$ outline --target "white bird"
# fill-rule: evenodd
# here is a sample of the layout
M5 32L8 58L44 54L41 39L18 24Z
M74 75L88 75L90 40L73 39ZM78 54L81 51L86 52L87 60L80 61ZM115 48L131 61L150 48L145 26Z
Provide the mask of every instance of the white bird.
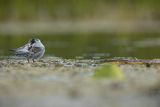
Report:
M28 63L31 58L33 60L33 63L35 59L39 59L42 58L45 52L45 47L44 46L39 39L30 39L32 40L28 40L30 41L25 45L21 47L16 49L12 49L11 51L13 51L16 56L23 57L27 58Z

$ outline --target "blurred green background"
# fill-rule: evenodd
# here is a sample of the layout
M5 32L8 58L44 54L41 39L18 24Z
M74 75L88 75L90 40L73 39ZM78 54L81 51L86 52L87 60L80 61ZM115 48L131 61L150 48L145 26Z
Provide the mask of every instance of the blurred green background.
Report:
M74 58L80 56L86 58L101 57L99 58L118 57L126 57L149 58L159 58L160 56L160 1L158 0L103 0L0 0L0 55L9 55L9 49L16 48L27 43L30 38L40 38L46 47L46 55L52 55L65 58Z

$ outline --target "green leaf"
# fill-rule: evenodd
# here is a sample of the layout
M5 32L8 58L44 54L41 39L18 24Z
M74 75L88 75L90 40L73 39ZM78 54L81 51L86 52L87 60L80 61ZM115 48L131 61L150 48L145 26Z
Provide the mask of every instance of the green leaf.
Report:
M94 76L93 77L97 79L111 79L124 80L124 76L125 77L123 72L119 66L115 64L104 64L102 67L96 70Z

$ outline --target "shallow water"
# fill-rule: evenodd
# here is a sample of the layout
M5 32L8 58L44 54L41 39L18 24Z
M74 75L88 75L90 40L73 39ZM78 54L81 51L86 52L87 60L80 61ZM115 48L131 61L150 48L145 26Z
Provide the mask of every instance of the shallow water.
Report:
M146 58L144 59L153 58L159 58L160 54L160 33L135 33L131 32L133 33L77 33L57 34L52 34L40 35L36 36L32 35L0 35L0 55L10 55L9 49L16 48L25 44L31 38L40 38L46 47L46 53L47 57L48 55L66 58L102 58L123 57L127 57Z

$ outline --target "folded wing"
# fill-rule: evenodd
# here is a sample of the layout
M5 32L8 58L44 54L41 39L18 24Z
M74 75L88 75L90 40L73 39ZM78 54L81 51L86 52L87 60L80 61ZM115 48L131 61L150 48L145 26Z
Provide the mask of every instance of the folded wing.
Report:
M13 53L17 56L27 57L29 54L28 47L29 49L29 44L27 44L21 47L16 49L13 49L10 51L15 52Z

